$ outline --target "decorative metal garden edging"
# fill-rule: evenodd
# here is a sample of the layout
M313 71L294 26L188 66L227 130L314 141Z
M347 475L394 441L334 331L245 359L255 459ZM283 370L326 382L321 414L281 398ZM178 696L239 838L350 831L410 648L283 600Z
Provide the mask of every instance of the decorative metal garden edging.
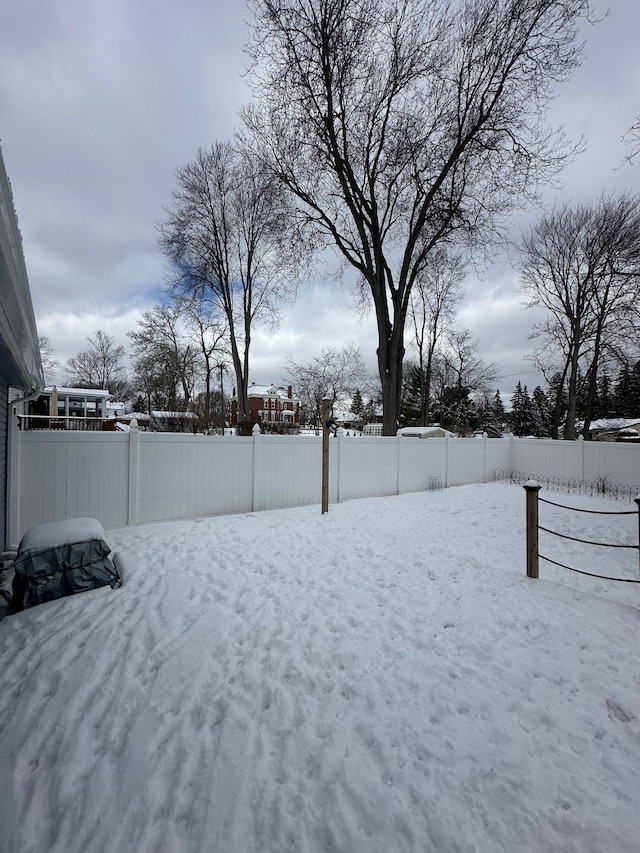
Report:
M499 482L522 485L529 481L535 481L545 488L572 494L583 494L593 496L633 499L640 493L640 485L615 484L607 482L605 478L598 478L592 481L573 478L550 476L544 474L521 472L516 470L496 469L494 481Z
M640 579L634 579L611 577L589 572L566 565L551 559L539 553L538 540L538 534L540 530L559 537L584 544L601 547L630 549L638 551L640 559L640 494L634 500L638 507L637 511L618 511L614 512L584 509L566 506L539 497L539 492L542 487L540 483L532 478L523 485L526 492L526 539L527 561L527 576L533 578L539 578L539 560L542 559L557 566L580 574L607 580L631 583L640 583ZM554 506L571 511L602 515L638 515L638 545L630 545L598 542L579 539L539 525L539 501Z

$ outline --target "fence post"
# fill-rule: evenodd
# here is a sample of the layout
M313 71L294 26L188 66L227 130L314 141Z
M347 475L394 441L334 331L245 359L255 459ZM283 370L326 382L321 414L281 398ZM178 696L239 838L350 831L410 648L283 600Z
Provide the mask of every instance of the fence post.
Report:
M449 438L448 435L445 439L445 478L444 487L445 489L449 488Z
M325 397L322 401L322 499L321 514L327 513L329 508L329 447L330 427L329 423L331 410L331 400Z
M129 440L129 467L128 490L128 526L135 526L138 521L138 493L139 471L139 431L137 419L133 418L130 424L130 429L128 434Z
M535 480L529 480L523 485L526 492L526 540L527 562L527 577L534 578L539 578L538 537L538 494L541 487Z
M638 508L638 538L639 558L639 565L640 563L640 493L634 500Z
M252 462L252 489L251 512L257 511L258 481L258 467L259 443L261 436L261 431L258 423L257 422L251 430L253 459Z

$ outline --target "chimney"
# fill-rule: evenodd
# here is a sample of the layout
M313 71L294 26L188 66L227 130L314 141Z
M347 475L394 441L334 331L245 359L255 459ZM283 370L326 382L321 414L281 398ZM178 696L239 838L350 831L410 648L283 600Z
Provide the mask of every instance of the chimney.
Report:
M287 395L290 400L292 397L292 387L293 386L289 385L287 391Z

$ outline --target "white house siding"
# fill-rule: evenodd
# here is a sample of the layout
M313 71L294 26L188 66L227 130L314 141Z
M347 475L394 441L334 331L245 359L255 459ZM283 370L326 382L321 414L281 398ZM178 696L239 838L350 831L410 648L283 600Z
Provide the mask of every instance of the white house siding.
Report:
M0 530L0 543L4 551L8 543L13 544L7 534L7 515L9 499L8 421L9 411L8 398L9 386L20 391L20 395L39 392L44 384L38 339L20 233L14 207L13 196L0 146Z
M4 551L7 545L6 538L7 486L7 433L8 411L8 387L5 381L0 376L0 526L0 550Z

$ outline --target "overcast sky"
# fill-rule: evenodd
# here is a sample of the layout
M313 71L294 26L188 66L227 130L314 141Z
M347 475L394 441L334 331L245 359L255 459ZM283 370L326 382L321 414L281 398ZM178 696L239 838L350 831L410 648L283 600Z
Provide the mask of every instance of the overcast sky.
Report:
M190 160L198 147L231 136L238 122L237 110L249 97L243 78L247 11L242 0L22 0L4 4L0 29L0 137L20 225L39 334L48 336L63 370L67 359L86 347L86 338L102 328L126 346L139 315L157 303L164 278L164 260L157 248L155 226L170 200L175 170ZM586 60L560 92L553 113L573 140L584 134L588 147L562 175L564 188L547 196L568 201L593 200L602 190L640 191L640 165L621 164L627 151L620 138L640 110L639 0L615 0L606 20L585 29ZM351 291L320 267L286 312L279 333L256 333L252 344L251 379L259 383L285 380L287 357L304 363L326 346L359 345L366 362L375 373L376 332L372 316L361 322L353 311ZM518 379L531 388L541 380L526 357L533 347L528 338L534 316L522 307L516 271L507 262L489 269L481 278L469 275L460 320L479 340L479 354L503 373L498 386L508 399ZM534 220L531 211L519 218L519 227ZM597 2L598 12L606 11L607 3Z

